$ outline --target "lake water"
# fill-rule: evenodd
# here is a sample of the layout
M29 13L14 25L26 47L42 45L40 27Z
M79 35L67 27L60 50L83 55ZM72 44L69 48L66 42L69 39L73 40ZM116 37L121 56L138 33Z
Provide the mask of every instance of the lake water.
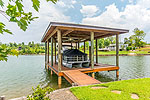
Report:
M9 56L8 61L6 62L0 62L0 95L5 95L7 99L12 98L19 97L30 94L32 91L32 87L36 87L39 83L40 84L43 86L50 86L55 89L57 89L58 88L57 83L57 76L55 75L51 76L49 72L48 74L45 70L45 62L44 57L43 55L33 56L26 56L22 55L24 56L19 56L18 58L14 56ZM139 78L150 77L150 56L121 56L120 59L120 74L119 78L122 80ZM104 72L96 73L96 79L101 80L99 81L106 82L113 81L116 79L115 76L115 71L107 72L108 71ZM101 56L99 57L99 61L100 63L111 64L115 64L115 56ZM71 86L64 78L62 81L62 88Z

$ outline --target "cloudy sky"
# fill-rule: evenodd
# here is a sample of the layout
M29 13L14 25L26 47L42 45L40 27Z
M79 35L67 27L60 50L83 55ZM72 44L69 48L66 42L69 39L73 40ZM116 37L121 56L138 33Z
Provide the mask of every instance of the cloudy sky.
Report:
M150 42L150 0L60 0L55 4L44 2L47 0L39 0L41 1L40 10L39 12L35 12L32 7L31 0L24 0L24 6L26 11L32 11L34 15L39 17L39 19L35 20L30 26L29 24L28 30L25 32L19 29L15 23L9 23L4 17L0 15L0 21L4 22L7 26L6 27L10 29L13 33L15 35L7 35L9 34L0 35L0 42L6 43L13 42L18 42L16 43L24 42L26 43L30 41L34 41L38 44L40 42L43 34L44 34L45 30L50 22L52 21L63 22L68 22L82 24L87 24L101 26L105 26L115 28L123 28L131 30L128 34L119 36L123 39L124 37L128 37L133 34L133 29L137 27L142 30L144 30L147 34L145 38L145 41Z

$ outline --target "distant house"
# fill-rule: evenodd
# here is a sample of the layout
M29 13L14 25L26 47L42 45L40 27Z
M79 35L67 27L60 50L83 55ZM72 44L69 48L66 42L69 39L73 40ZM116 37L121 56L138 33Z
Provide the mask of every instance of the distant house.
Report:
M106 48L111 51L115 51L116 49L116 44L111 44ZM128 48L128 44L119 44L119 50L126 49L127 46Z

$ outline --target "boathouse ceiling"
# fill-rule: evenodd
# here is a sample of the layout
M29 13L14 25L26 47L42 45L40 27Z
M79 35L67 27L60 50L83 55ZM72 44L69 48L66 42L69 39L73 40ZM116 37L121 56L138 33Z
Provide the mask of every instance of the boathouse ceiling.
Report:
M87 25L76 24L66 23L55 22L51 22L47 28L44 35L43 36L41 42L44 42L48 40L52 37L57 41L57 30L60 30L62 35L62 41L63 43L67 43L74 42L74 43L79 42L89 41L90 40L91 32L94 32L94 39L98 39L107 37L112 36L118 34L128 33L129 31L130 30L122 29L115 28L103 27Z

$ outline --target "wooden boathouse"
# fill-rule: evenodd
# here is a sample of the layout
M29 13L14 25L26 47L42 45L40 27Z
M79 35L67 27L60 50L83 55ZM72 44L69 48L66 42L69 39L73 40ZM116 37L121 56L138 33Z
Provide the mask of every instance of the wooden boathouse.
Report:
M130 30L112 28L95 26L85 25L76 24L66 23L55 22L51 22L46 30L44 35L43 36L41 41L44 42L45 42L45 65L46 69L51 70L51 75L54 71L58 76L58 85L61 85L61 77L64 77L70 84L79 85L83 85L96 84L101 83L101 82L95 79L95 72L106 71L116 71L116 76L118 79L119 75L119 46L118 48L119 42L119 35L124 33L128 33L129 31ZM80 43L83 43L84 45L84 54L85 52L85 42L88 41L92 45L89 45L89 56L90 64L88 68L83 68L79 67L75 68L70 68L63 66L62 61L62 52L63 54L62 47L62 43L70 43L71 47L72 45L72 43L76 43L76 49L79 49L80 45ZM108 37L110 36L116 36L116 65L114 65L102 64L98 62L98 39ZM52 50L51 51L51 60L49 60L49 50ZM96 52L96 61L94 61L94 52ZM92 73L92 77L91 77L85 74L88 73ZM51 48L49 49L49 43L51 43ZM95 45L96 49L97 50L94 50L94 46ZM53 59L53 55L54 53L54 58L56 59ZM96 42L94 43L94 39ZM58 62L56 61L58 58Z

